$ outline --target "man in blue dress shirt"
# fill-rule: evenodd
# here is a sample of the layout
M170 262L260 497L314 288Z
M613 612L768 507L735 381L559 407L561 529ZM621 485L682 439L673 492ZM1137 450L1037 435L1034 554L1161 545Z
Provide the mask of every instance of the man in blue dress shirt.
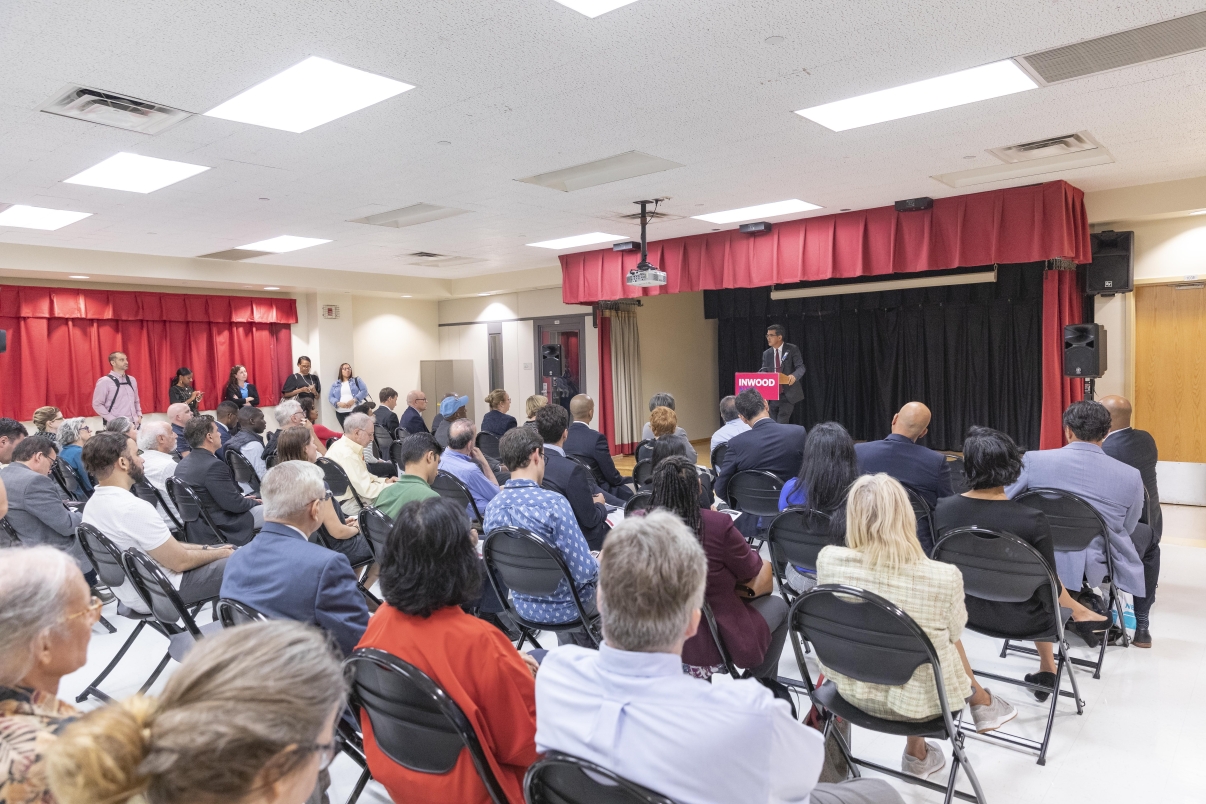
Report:
M439 469L456 477L469 489L478 512L483 515L489 503L499 492L498 482L484 455L475 444L476 428L470 419L458 419L450 425L448 446L440 456ZM471 507L466 513L472 521L477 519Z

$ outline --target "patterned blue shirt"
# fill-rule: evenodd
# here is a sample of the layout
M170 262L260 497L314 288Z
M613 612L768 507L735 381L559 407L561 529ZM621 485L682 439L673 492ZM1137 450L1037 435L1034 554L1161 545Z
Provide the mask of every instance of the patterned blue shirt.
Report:
M485 513L484 528L487 534L498 528L513 527L528 530L558 548L573 578L580 597L585 606L594 598L599 565L590 550L567 500L561 494L545 489L527 479L512 479L507 481L498 494L489 504ZM561 623L577 619L578 612L567 584L563 579L550 597L534 597L511 593L517 612L524 618L538 622Z

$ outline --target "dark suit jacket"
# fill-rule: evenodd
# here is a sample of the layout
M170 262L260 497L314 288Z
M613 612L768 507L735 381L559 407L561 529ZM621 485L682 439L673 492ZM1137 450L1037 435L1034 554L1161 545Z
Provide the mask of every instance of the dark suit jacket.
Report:
M400 426L412 434L416 434L430 432L427 427L420 413L412 407L408 406L402 415L400 421Z
M215 453L219 460L225 462L225 448L232 436L230 431L223 423L214 421L219 431L222 447Z
M199 448L192 451L177 465L174 476L192 487L211 518L231 543L242 545L248 543L254 534L254 518L249 512L257 503L243 496L228 467L208 450ZM203 521L197 521L196 529L204 535L208 529Z
M356 578L346 556L308 541L295 529L273 522L267 522L253 541L235 552L227 561L221 586L221 596L239 601L274 619L288 619L319 626L332 636L346 655L351 653L367 627L369 615L364 598L357 588Z
M933 510L939 498L953 495L948 465L944 455L920 445L901 435L891 434L886 439L856 444L855 448L861 472L865 474L885 473L917 492Z
M1162 533L1162 518L1157 483L1156 466L1158 459L1158 449L1153 437L1146 431L1130 428L1110 433L1102 444L1102 450L1109 456L1139 470L1143 484L1149 496L1153 520L1149 523L1158 542Z
M612 491L624 484L624 478L616 468L609 450L606 437L601 433L591 428L584 422L573 422L568 429L568 434L564 449L566 453L579 458L592 468L596 480L605 485Z
M793 376L797 382L789 386L781 386L780 391L781 398L788 402L797 403L803 401L803 392L801 380L805 372L805 368L799 348L792 344L784 343L781 348L781 373ZM774 371L774 348L767 348L764 352L762 362L762 370Z
M803 460L803 447L806 434L805 428L798 425L781 424L767 417L757 421L749 432L740 433L729 440L726 455L714 488L715 493L725 499L725 493L728 483L736 473L746 470L768 470L785 481L798 474Z
M240 407L244 407L244 399L237 387L225 386L223 396L223 401L231 401ZM257 389L253 383L247 382L247 399L255 399L251 406L261 406L263 401Z
M606 522L607 510L605 504L595 503L592 498L592 479L584 468L568 458L545 446L545 470L543 484L544 488L560 493L568 500L584 537L592 550L599 550L609 527Z
M395 431L399 426L399 419L395 412L384 405L375 408L374 415L377 424L385 428L392 438Z
M81 523L82 515L65 507L56 484L50 477L39 473L20 462L12 462L0 476L6 488L9 506L6 518L17 532L23 547L47 545L69 553L83 572L92 572L92 567L76 538L76 529Z

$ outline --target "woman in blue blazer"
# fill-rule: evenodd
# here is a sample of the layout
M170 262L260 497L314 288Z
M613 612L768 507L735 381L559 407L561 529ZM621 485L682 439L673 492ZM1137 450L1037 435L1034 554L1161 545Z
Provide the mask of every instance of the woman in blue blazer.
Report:
M354 375L351 365L345 362L340 365L336 381L329 388L328 400L335 407L338 421L341 426L354 407L362 403L369 398L369 393L362 379Z

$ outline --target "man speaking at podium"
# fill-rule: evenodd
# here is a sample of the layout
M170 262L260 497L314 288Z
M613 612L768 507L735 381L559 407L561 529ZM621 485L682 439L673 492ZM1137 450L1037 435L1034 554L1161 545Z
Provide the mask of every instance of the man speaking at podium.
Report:
M769 402L769 413L778 423L789 423L795 406L803 400L803 391L800 382L805 372L805 368L799 348L792 344L784 344L785 328L778 324L772 324L767 328L766 336L769 347L763 354L761 372L776 372L787 377L781 380L779 400Z

